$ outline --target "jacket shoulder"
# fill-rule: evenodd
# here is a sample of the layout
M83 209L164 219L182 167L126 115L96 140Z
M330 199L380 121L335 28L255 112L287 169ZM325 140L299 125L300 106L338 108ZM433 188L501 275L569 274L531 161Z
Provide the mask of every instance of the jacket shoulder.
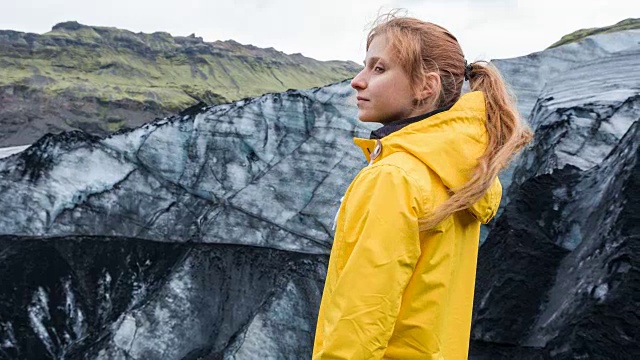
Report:
M419 189L423 196L422 204L426 211L431 211L435 208L435 204L439 204L446 200L449 196L448 190L436 172L430 168L418 158L411 154L406 152L395 152L371 166L372 169L378 166L392 165L400 169L410 178L411 178Z

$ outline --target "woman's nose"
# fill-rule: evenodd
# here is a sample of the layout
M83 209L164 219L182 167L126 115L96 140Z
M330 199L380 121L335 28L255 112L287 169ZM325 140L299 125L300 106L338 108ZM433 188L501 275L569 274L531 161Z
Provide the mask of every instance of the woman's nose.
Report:
M363 71L361 71L352 79L351 83L351 87L357 90L362 90L362 89L366 88L366 84L365 77L363 73Z

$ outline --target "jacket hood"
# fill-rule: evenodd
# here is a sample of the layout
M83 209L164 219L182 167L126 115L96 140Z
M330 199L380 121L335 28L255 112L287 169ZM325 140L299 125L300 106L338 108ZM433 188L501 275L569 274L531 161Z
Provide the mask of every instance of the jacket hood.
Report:
M485 102L483 92L475 91L463 95L449 110L441 112L420 121L415 122L379 140L354 138L354 143L360 147L368 161L373 153L378 140L381 144L381 148L374 152L379 155L372 160L376 161L398 151L408 152L419 159L436 173L441 179L446 187L450 189L455 189L467 183L479 157L485 152L487 142ZM502 188L497 176L493 183L483 197L468 209L479 221L485 224L495 216L501 199Z

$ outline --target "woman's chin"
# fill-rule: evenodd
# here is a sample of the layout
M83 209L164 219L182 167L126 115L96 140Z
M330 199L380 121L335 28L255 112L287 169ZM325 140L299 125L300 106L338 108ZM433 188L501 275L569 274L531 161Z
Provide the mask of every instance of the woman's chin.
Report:
M358 114L358 118L360 122L367 122L365 123L373 122L377 122L375 117L372 116L366 112L359 111Z

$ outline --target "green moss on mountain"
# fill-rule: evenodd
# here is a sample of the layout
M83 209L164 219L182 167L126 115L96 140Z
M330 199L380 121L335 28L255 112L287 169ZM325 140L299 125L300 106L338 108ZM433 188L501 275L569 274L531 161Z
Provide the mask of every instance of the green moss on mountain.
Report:
M306 88L323 85L352 77L361 67L354 62L319 61L298 55L287 55L274 49L263 49L230 41L208 43L193 35L186 37L174 37L167 33L157 32L152 34L136 33L116 28L87 26L73 21L55 25L51 31L42 35L0 30L0 86L20 84L36 89L52 96L64 94L79 98L91 97L106 102L124 100L157 106L168 111L177 111L201 101L207 103L219 103L271 92L285 91L290 88Z
M588 36L605 33L608 33L633 29L640 29L640 19L629 18L618 23L614 25L609 26L600 28L594 28L584 29L578 30L570 34L564 36L557 42L551 45L549 48L553 48L580 40Z
M166 32L140 33L109 27L85 26L74 21L56 24L49 33L41 34L25 33L7 30L0 32L0 128L0 147L30 144L45 134L68 130L82 130L102 137L126 127L135 127L159 117L168 116L197 104L216 104L259 95L269 92L280 92L289 89L317 87L350 78L362 68L354 62L332 61L319 61L296 54L288 55L271 48L263 49L250 45L242 45L234 41L204 42L202 38L194 36L172 36Z

